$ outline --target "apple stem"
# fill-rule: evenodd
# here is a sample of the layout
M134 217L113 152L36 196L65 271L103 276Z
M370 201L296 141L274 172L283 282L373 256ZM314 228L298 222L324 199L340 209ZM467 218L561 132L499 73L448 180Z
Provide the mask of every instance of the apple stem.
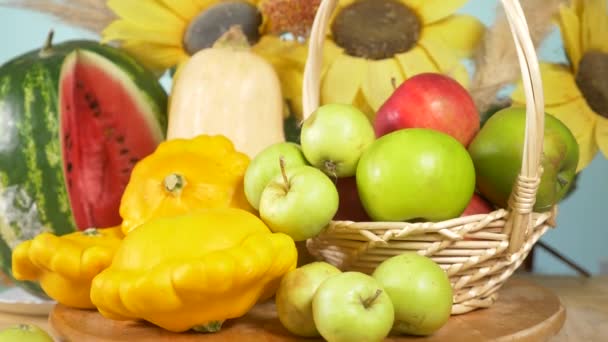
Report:
M287 192L290 190L289 180L286 173L285 164L285 160L283 156L280 156L279 161L281 173L285 184L285 188Z
M370 307L373 303L382 293L382 289L377 289L375 293L372 297L370 297L363 301L363 304L365 308L366 308Z
M325 170L336 180L338 179L337 173L336 170L336 165L333 161L327 160L324 163Z
M397 89L397 84L396 79L395 77L391 77L391 83L394 91L395 90Z

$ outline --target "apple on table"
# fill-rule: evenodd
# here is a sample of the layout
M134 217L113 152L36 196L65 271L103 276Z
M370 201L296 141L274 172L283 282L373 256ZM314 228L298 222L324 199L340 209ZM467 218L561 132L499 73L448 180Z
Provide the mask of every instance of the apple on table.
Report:
M349 271L332 276L321 283L314 295L312 305L314 322L322 337L329 342L379 342L384 340L389 334L393 326L395 314L391 299L384 290L378 281L369 275L359 272Z
M342 273L339 269L329 263L321 261L316 261L290 271L283 277L281 281L275 297L275 302L278 316L281 323L287 330L296 335L304 337L316 337L320 336L318 331L314 322L312 306L313 298L317 289L321 283L330 277Z

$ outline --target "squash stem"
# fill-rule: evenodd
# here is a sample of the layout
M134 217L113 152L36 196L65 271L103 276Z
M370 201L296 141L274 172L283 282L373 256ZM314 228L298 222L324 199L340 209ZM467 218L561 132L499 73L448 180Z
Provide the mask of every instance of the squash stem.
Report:
M202 333L214 333L220 331L222 327L224 321L211 321L206 324L198 326L193 327L192 329L197 332Z
M225 47L240 50L248 50L251 46L247 38L240 25L233 25L221 36L213 43L213 48L221 48Z
M164 178L163 184L166 191L175 196L179 196L186 184L186 180L182 175L175 173L171 173Z
M286 192L289 192L290 189L289 180L286 173L285 162L284 157L282 156L280 156L279 160L281 173L283 178L284 183Z
M95 228L88 228L83 231L82 232L83 235L88 236L96 236L100 235L99 231Z

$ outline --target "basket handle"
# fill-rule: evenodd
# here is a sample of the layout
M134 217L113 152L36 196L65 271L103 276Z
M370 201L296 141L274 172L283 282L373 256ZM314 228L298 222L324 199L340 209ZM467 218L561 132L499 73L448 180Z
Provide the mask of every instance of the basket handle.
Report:
M526 122L522 164L520 172L513 188L509 202L510 214L505 227L505 233L510 235L509 251L514 252L518 251L525 240L532 225L532 213L542 172L541 163L541 156L543 148L544 126L544 102L541 75L535 48L531 38L524 13L518 0L501 0L515 44L519 61L523 85L526 97ZM319 106L320 100L320 77L322 65L322 50L330 20L339 0L322 0L317 11L310 34L308 55L304 71L303 88L303 111L304 119L311 115Z

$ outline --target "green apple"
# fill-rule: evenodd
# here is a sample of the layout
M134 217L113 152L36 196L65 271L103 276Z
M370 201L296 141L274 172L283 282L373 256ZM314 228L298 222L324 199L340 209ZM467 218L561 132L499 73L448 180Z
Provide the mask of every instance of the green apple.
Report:
M281 232L287 234L295 241L303 241L315 236L330 223L337 211L339 202L339 196L336 186L328 176L317 168L307 165L286 168L281 163L281 172L264 189L260 197L259 208L260 217L273 232Z
M400 255L389 258L376 267L372 275L385 290L391 299L395 310L395 319L393 331L401 334L418 335L430 335L442 327L448 320L451 314L453 299L453 291L448 277L441 267L429 258L413 252L407 252Z
M317 261L305 265L290 271L281 280L280 285L276 293L275 302L279 319L283 326L293 334L304 337L315 337L320 336L316 328L313 317L312 306L313 297L317 289L321 283L330 277L342 273L338 268L326 262Z
M271 145L263 150L254 157L247 168L244 177L244 191L247 199L253 208L259 209L259 202L262 191L270 181L280 173L280 166L279 159L283 157L288 168L303 165L309 165L302 152L301 147L297 144L290 142L279 142Z
M31 324L18 324L6 328L0 331L0 341L5 342L52 342L54 341L50 335L46 331L39 327L35 325Z
M333 177L347 177L355 175L357 165L362 153L375 139L375 133L372 125L366 115L354 106L346 104L327 104L320 107L305 120L302 127L300 140L303 152L307 160L313 165Z
M313 298L313 317L317 328L323 338L330 342L373 342L382 341L390 333L394 320L394 309L390 298L378 282L370 276L363 273L350 271L335 275L324 281L318 288Z
M427 221L440 221L460 216L472 198L475 189L475 172L473 163L466 149L459 141L447 134L432 129L420 128L411 128L394 131L379 138L365 151L357 167L356 180L361 202L368 215L375 221L406 221L420 219Z
M526 118L525 108L519 107L508 107L497 112L486 122L469 146L469 152L473 160L477 175L477 186L480 193L491 202L501 207L506 208L514 184L521 169L524 141ZM542 164L543 170L534 208L538 212L547 211L560 201L568 191L575 177L579 158L579 149L575 138L569 129L560 120L549 114L545 114L545 122Z

